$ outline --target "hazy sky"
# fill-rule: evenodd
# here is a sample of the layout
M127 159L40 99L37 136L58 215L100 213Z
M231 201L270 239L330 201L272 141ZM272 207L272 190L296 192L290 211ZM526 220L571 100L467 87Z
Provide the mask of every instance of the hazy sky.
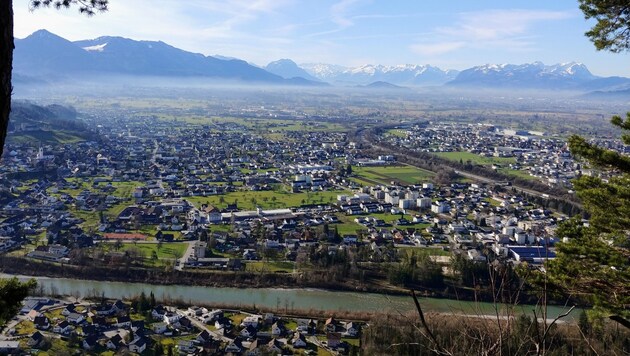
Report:
M583 33L594 23L585 21L576 0L456 0L450 1L418 0L110 0L110 11L90 18L78 14L76 9L67 10L41 9L30 13L27 0L14 0L15 37L22 38L39 29L43 28L70 40L89 39L107 35L120 36L140 40L161 40L176 47L205 54L235 57L261 65L282 58L290 58L299 63L326 63L354 66L364 64L431 64L446 69L461 69L488 63L522 63L540 61L550 64L573 61L584 62L595 75L621 75L630 77L630 54L613 54L597 51Z

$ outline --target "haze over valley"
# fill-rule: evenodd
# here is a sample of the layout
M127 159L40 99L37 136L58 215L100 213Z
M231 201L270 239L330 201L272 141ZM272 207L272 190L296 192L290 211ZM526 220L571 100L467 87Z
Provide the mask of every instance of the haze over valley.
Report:
M149 1L18 0L0 3L0 68L0 132L4 142L0 157L0 350L0 354L179 355L618 355L630 353L630 234L630 71L627 65L630 13L626 5L589 0L531 1L518 7L501 1L428 3L355 0Z

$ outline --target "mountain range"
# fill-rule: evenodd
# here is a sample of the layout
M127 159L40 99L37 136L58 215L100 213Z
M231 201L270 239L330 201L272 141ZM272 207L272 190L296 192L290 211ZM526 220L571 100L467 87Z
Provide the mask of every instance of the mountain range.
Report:
M356 87L378 83L371 87L386 88L397 88L401 86L438 86L499 89L508 88L556 90L572 90L586 92L596 91L606 93L624 92L630 88L630 79L622 77L599 77L592 74L585 65L573 62L553 65L546 65L540 62L524 64L488 64L459 71L442 69L429 65L416 65L412 64L389 66L371 64L355 67L316 63L297 64L289 59L281 59L260 67L241 60L218 55L210 56L184 51L160 41L138 41L120 37L100 37L96 39L72 42L45 30L40 30L23 39L16 39L13 65L15 82L19 85L40 83L52 79L65 79L82 80L91 76L107 76L122 75L127 76L205 78L209 81L222 81L282 85L323 86L333 85Z
M137 41L120 37L100 37L96 39L72 42L44 30L39 30L24 39L16 40L14 56L14 73L33 78L44 78L48 76L77 78L87 75L121 75L183 77L206 77L223 80L283 84L290 84L297 82L303 86L310 83L304 80L288 80L240 60L232 59L222 59L189 52L176 48L160 41Z
M455 70L443 70L437 67L426 65L410 65L412 64L394 66L374 65L370 64L351 68L325 64L307 64L302 65L306 72L318 79L338 84L367 84L379 81L382 82L387 82L398 85L408 85L412 86L425 85L441 85L455 79L459 72Z

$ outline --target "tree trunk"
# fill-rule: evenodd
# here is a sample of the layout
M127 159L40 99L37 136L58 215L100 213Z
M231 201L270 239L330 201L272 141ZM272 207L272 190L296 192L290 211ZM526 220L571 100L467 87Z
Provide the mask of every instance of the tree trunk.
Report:
M630 320L624 318L618 315L613 315L608 318L620 324L628 329L630 329Z
M2 156L9 120L11 101L12 86L11 82L12 74L12 66L14 45L13 28L13 21L12 0L0 0L0 156Z

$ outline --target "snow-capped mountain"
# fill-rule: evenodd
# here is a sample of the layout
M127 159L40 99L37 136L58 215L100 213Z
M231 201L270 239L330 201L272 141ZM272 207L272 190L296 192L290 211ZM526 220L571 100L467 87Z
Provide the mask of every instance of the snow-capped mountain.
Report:
M303 64L302 66L308 73L321 80L328 81L335 83L358 84L365 84L380 81L386 82L398 85L441 85L455 78L458 72L453 70L443 70L437 67L426 65L415 65L409 64L392 66L376 65L369 64L352 68L326 64Z
M255 83L272 83L280 85L322 85L305 80L288 80L242 61L234 59L224 60L182 50L160 41L140 41L119 37L100 37L95 39L72 42L44 30L40 30L23 39L16 39L13 66L15 75L24 74L36 78L60 77L80 80L101 75L112 77L116 75L136 76L201 78L209 80L236 81Z
M295 62L289 59L282 59L269 63L264 69L271 73L278 75L286 79L289 79L297 77L302 78L309 80L316 81L320 80L312 76L306 71L298 66Z
M584 64L574 62L550 65L546 65L540 62L535 62L520 65L510 64L488 64L464 70L452 81L448 84L453 85L494 87L513 87L528 88L561 89L577 88L599 78L592 74Z

